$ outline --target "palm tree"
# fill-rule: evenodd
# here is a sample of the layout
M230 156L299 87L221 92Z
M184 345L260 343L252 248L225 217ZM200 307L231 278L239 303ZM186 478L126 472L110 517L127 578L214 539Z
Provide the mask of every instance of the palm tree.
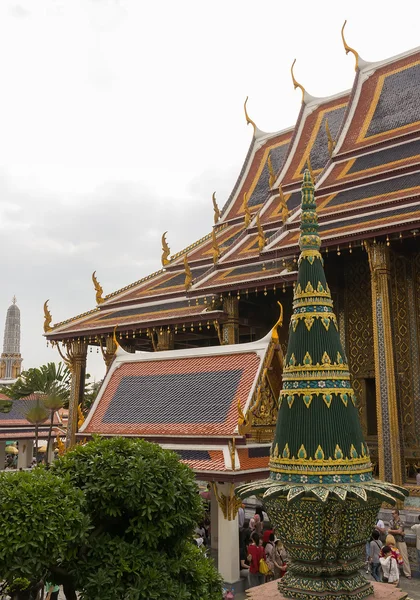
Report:
M32 368L23 372L18 380L11 386L7 390L7 395L12 399L18 399L27 397L33 394L37 394L38 396L35 406L28 410L26 415L27 420L35 425L36 453L38 449L38 431L39 425L45 421L50 414L50 423L46 454L47 458L51 443L54 415L58 409L62 407L68 400L70 393L70 386L71 374L68 368L61 362L57 365L51 362L38 368Z

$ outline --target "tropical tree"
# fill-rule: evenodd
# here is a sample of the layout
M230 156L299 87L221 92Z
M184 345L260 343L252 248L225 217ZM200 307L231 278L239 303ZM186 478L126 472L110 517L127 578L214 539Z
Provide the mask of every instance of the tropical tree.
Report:
M27 397L33 394L37 394L36 404L28 410L25 416L27 420L35 426L36 452L38 451L38 437L39 425L45 422L50 415L50 423L47 444L46 459L48 462L49 450L51 445L54 416L57 410L63 407L68 400L70 393L70 386L71 374L67 366L60 362L57 366L53 361L38 368L32 368L23 372L17 381L7 389L7 393L11 399L18 399Z

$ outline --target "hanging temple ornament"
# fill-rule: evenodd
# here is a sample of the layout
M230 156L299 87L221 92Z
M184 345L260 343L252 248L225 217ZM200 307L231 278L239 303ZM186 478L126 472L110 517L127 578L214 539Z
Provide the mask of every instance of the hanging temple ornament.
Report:
M347 22L347 20L345 20L341 30L341 35L343 43L344 48L347 56L349 52L353 54L355 58L355 71L357 71L359 66L359 55L356 50L349 46L346 41L344 35L344 29Z
M216 199L216 192L214 192L212 196L213 207L214 213L214 224L217 224L220 218L221 214L221 212L217 204Z
M243 200L244 220L245 228L247 228L251 222L252 216L248 206L248 195L246 191L244 194Z
M51 313L48 307L48 304L49 300L47 300L44 304L44 332L47 333L53 329L51 326L52 318Z
M302 94L302 103L304 102L305 92L305 90L303 86L299 83L297 81L295 78L294 73L294 66L296 62L296 59L294 59L294 60L291 67L291 74L294 87L294 89L300 88L299 89L301 90Z
M161 243L162 241L162 251L161 262L163 267L170 263L169 257L170 253L170 249L167 243L166 238L167 231L163 233Z
M266 242L264 231L260 222L259 214L258 213L256 220L257 229L258 233L258 242L259 252L261 253L263 250L265 246Z
M92 282L93 282L96 293L96 304L100 304L104 302L103 293L103 289L96 277L96 272L95 270L92 274Z

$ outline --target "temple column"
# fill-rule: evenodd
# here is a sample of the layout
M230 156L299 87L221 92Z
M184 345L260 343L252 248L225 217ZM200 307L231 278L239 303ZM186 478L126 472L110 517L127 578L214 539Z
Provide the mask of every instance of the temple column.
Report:
M222 336L223 344L235 344L239 343L239 300L233 296L228 296L223 299L223 309L227 316L227 321L223 325Z
M218 510L218 570L225 583L232 584L238 582L240 578L239 563L239 530L237 513L241 502L234 494L234 489L233 484L220 483L211 485L217 500Z
M71 380L71 388L69 404L69 411L67 432L66 443L66 447L69 448L75 445L78 419L78 406L83 402L85 383L87 348L87 342L76 340L70 343L69 353L71 364L72 379Z
M19 444L18 449L19 450L18 457L18 462L17 466L19 470L20 468L25 469L31 466L33 456L34 440L30 439L22 439L24 440L19 440Z
M174 350L174 331L166 329L163 329L157 333L157 341L156 350L159 351Z
M1 440L0 443L0 471L4 470L5 466L5 461L6 455L5 450L6 446L6 442L3 440Z
M396 378L395 353L392 331L390 273L389 250L385 244L379 243L374 244L366 243L366 249L368 254L371 277L374 355L375 359L376 399L378 433L379 478L398 485L402 485L401 429L399 425Z
M211 488L210 507L210 511L211 533L211 549L218 549L218 518L219 506L216 497L214 493L213 487Z

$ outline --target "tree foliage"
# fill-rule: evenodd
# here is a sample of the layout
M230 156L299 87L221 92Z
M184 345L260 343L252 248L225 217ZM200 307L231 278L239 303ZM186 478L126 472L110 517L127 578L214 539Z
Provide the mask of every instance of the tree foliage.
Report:
M0 474L0 579L4 580L10 590L15 592L17 597L24 597L45 576L49 564L53 566L72 559L87 538L90 520L85 510L85 501L83 493L66 480L44 469L37 469L31 472L5 472Z
M21 486L20 492L25 508L19 511L12 528L5 528L4 535L12 539L15 555L6 565L6 554L0 552L0 579L8 574L13 565L19 565L14 576L35 579L47 571L54 580L71 581L70 588L80 590L81 600L151 600L164 598L168 600L221 600L221 580L211 560L206 558L192 541L192 532L202 514L202 504L192 471L180 461L177 455L158 446L141 440L118 438L105 439L97 438L83 446L78 446L55 461L50 470L36 469L32 472L13 474L8 477L24 476L27 487ZM52 478L53 500L46 500L44 519L40 517L44 511L39 489L48 477ZM29 537L34 525L36 529L33 541L20 560L18 550ZM78 530L70 520L76 516L75 500L80 498ZM26 525L21 521L29 516L32 508L36 514L33 525ZM33 558L39 539L43 540L38 558ZM59 489L60 499L58 503L55 489ZM73 514L68 508L73 501ZM54 503L56 513L51 512ZM78 531L78 540L73 534Z

